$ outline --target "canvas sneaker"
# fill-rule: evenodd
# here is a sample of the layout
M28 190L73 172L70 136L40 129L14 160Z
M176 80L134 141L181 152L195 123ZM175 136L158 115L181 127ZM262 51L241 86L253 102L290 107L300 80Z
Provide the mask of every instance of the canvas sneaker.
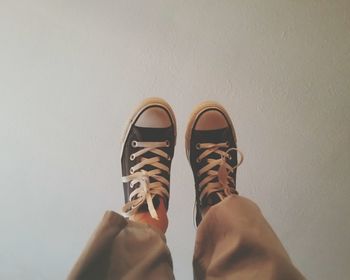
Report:
M153 219L159 219L156 210L160 203L160 199L163 199L167 210L168 210L170 189L170 170L173 157L176 138L176 122L174 114L168 103L161 99L157 98L145 99L132 116L128 124L122 143L121 162L125 204L122 210L127 216L131 216L138 212L148 211Z
M198 106L192 114L187 127L186 136L186 154L192 169L195 183L196 209L196 221L197 227L201 221L203 211L231 195L238 194L236 187L236 169L242 163L243 157L242 153L237 148L237 143L235 131L231 120L226 110L220 104L213 102L205 102ZM238 154L240 154L240 159L238 162Z

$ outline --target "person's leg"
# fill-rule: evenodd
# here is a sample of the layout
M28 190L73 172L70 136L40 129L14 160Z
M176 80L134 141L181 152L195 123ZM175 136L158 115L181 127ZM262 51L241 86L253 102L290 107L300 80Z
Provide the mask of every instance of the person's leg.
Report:
M123 209L128 219L113 212L107 212L69 275L68 280L80 279L173 279L172 261L164 234L168 225L167 211L169 202L170 169L173 155L176 137L176 129L175 118L169 105L160 99L150 99L143 102L131 118L124 137L121 161L125 202Z
M164 234L156 229L144 223L133 222L112 211L107 211L93 235L73 267L67 279L69 280L124 279L173 279L172 262L171 256L167 246Z
M283 280L296 279L304 279L300 272L296 269L283 246L270 226L263 216L257 205L250 200L237 195L231 195L215 205L211 207L205 215L197 230L195 249L193 260L194 274L196 279L279 279Z
M166 232L168 226L168 222L167 211L164 200L160 198L160 203L157 209L158 219L154 219L148 211L140 212L137 213L130 217L130 220L141 223L147 224L152 226L164 233Z
M187 155L194 174L196 197L196 221L198 227L193 262L194 276L197 279L303 279L303 277L293 265L287 253L279 240L261 213L258 207L251 201L238 195L236 188L236 170L242 161L238 162L236 136L232 122L224 108L219 104L211 102L203 104L197 108L191 117L186 134L186 147Z

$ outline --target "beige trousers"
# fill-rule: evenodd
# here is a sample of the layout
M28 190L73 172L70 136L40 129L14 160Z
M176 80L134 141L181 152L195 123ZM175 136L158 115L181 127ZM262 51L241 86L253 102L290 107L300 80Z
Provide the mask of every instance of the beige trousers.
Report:
M282 244L265 219L256 204L241 196L234 195L227 198L220 203L210 208L198 228L193 260L194 279L281 279L285 280L294 279L304 279L300 272L295 268ZM85 279L174 279L171 256L167 246L165 236L160 232L149 226L127 220L115 212L107 211L92 237L68 276L68 280Z

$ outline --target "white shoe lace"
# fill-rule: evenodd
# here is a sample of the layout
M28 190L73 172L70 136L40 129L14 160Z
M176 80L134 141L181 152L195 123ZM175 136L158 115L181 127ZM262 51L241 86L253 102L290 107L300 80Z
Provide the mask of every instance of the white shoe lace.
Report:
M212 193L217 193L217 194L221 200L230 195L236 193L235 186L234 178L230 174L242 163L244 158L243 154L239 149L235 148L229 148L229 143L198 143L195 147L199 150L204 149L204 151L199 155L197 159L197 163L207 157L211 154L216 154L220 156L220 159L215 159L207 158L208 164L201 168L198 172L198 177L207 172L207 174L199 183L200 202L204 197L208 197ZM238 152L240 156L239 162L234 166L230 166L226 159L231 159L231 155L228 153L233 150ZM217 170L213 170L216 166L220 166ZM226 151L219 148L228 148ZM212 181L217 178L217 182L212 182Z
M158 148L169 147L169 141L159 142L144 142L132 141L132 146L143 148L133 154L130 155L130 160L132 161L139 157L141 157L138 163L130 168L130 175L122 177L122 181L126 183L130 182L130 187L132 188L137 187L129 194L129 201L123 206L122 210L127 216L131 216L135 214L140 206L141 206L146 200L151 217L158 220L158 216L153 203L153 199L155 195L165 198L169 198L169 193L166 188L171 183L161 175L162 171L169 173L169 168L160 162L161 157L171 160L170 156L165 152ZM150 158L142 157L146 153L151 152L157 156ZM145 165L150 165L156 168L149 171L142 169ZM154 178L155 182L150 182L150 178Z

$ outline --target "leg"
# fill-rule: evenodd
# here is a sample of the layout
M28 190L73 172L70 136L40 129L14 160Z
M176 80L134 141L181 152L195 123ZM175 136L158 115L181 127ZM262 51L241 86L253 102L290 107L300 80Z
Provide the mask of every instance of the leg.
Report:
M244 157L237 148L237 140L232 121L224 108L219 104L212 102L207 102L199 106L192 115L187 128L186 137L186 146L187 156L193 171L195 181L196 201L196 221L198 228L193 263L195 279L304 279L293 265L287 253L271 228L262 215L258 207L251 201L238 195L236 188L236 169L241 163ZM241 159L239 162L237 153L241 154Z
M195 279L279 279L283 280L294 279L304 279L298 270L294 267L286 251L255 203L246 198L235 195L231 195L209 209L198 228L193 263Z
M160 203L156 211L158 216L158 220L154 219L148 211L144 212L139 212L130 217L130 220L150 225L158 229L159 230L163 233L165 233L167 229L168 225L168 221L167 212L164 200L160 198Z
M130 219L126 219L113 212L107 212L98 228L67 279L173 279L172 264L171 256L167 247L164 234L168 224L167 213L170 189L170 168L174 151L176 132L175 118L169 105L160 99L150 99L143 102L133 115L124 136L121 161L125 202L123 211Z
M143 223L129 221L115 212L107 211L102 220L71 271L67 279L71 280L120 279L174 279L172 268L172 261L168 247L166 245L166 240L164 234L150 226Z

